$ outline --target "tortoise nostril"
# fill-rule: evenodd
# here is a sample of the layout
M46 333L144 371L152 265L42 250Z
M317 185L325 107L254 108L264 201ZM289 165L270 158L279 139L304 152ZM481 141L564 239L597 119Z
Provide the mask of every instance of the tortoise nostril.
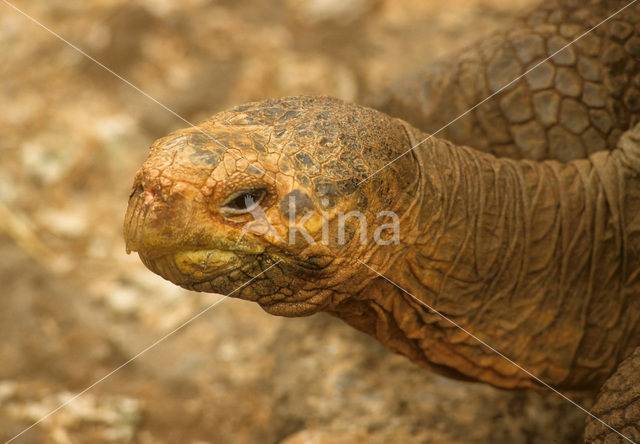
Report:
M152 203L155 198L156 195L154 190L150 189L142 191L142 196L145 204L148 205Z

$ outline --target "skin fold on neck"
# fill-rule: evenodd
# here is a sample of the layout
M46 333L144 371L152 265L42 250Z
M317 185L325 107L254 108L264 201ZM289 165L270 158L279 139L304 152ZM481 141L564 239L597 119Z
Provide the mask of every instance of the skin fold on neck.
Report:
M413 151L422 176L411 193L418 216L410 230L418 235L387 251L394 259L373 256L371 265L392 281L548 383L570 390L589 390L598 386L638 341L638 310L627 310L631 296L624 285L634 267L628 265L629 250L610 255L623 236L619 212L606 182L599 173L619 161L620 154L602 153L566 164L554 161L538 162L501 159L432 137ZM382 278L376 278L365 290L332 309L332 313L357 328L371 334L388 347L437 372L464 379L480 380L504 388L538 386L529 376ZM428 136L408 127L412 146ZM383 271L375 264L392 263Z

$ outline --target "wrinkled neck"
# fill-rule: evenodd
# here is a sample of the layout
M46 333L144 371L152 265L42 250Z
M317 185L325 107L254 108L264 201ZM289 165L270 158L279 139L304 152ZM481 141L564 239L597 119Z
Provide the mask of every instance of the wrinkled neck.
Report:
M518 161L502 159L432 138L414 150L421 169L413 205L415 215L403 238L402 249L376 251L366 263L393 282L546 382L561 387L586 390L602 382L629 348L637 343L638 300L628 282L637 274L638 261L632 266L621 223L623 211L619 198L625 187L616 155L606 153L570 163ZM384 344L427 367L446 368L465 376L507 388L533 386L537 384L525 373L382 278L378 278L353 299L355 317L346 310L336 310L344 320L376 337Z

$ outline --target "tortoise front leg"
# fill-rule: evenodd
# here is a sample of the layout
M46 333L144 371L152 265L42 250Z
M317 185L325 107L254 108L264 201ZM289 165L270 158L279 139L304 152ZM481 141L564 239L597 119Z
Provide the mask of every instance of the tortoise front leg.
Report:
M598 395L592 413L634 442L640 443L640 346L630 356L620 363L615 373L605 382ZM585 432L585 443L610 444L628 444L629 442L597 420L589 417L587 421L587 426Z

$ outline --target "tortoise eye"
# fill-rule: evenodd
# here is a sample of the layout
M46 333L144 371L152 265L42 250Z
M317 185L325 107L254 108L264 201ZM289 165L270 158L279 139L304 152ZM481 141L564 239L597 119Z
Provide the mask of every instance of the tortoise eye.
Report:
M232 215L237 215L249 213L257 207L264 198L266 194L266 190L262 189L250 189L246 190L241 190L230 195L225 204L221 208L226 213Z

